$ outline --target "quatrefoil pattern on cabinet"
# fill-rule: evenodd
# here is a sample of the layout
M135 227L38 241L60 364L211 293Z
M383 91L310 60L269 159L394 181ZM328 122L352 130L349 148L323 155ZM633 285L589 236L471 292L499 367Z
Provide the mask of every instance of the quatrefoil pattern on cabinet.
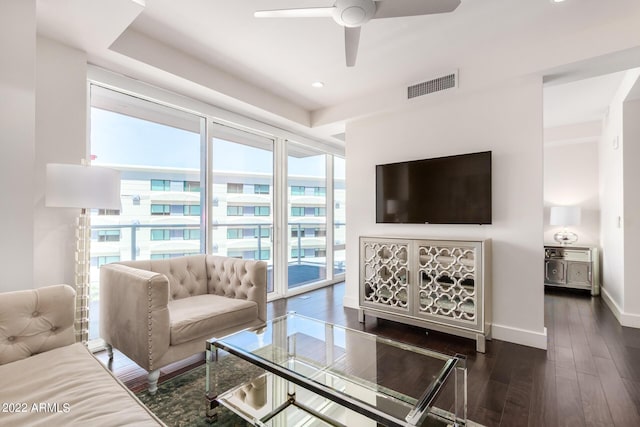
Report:
M363 248L364 276L364 298L367 302L379 304L401 310L409 310L408 285L408 245L396 243L366 243Z
M476 279L475 252L473 247L442 246L420 245L419 249L418 284L419 312L458 320L476 322L476 292L475 283Z
M358 315L359 322L365 322L365 317L382 318L475 339L477 352L485 352L485 339L491 336L492 313L491 308L491 240L416 239L408 237L362 236L360 240L359 310Z

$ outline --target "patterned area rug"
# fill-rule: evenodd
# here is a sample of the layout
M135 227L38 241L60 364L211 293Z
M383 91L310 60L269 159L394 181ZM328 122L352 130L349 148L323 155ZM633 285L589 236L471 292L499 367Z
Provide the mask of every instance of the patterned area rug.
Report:
M180 375L160 384L156 395L151 395L146 391L137 394L138 398L157 416L166 424L171 427L181 427L218 426L222 427L249 426L250 424L224 407L220 407L218 422L214 424L208 422L206 416L205 384L206 378L206 366L202 365L186 373ZM226 357L220 361L220 375L219 380L220 390L224 391L252 378L260 371L251 372L246 364L238 363L231 357Z

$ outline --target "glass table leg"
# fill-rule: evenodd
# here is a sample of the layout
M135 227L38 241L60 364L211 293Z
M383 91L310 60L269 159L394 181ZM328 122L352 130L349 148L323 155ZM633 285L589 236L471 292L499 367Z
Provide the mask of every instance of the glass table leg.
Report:
M465 426L467 419L467 377L466 356L458 354L455 356L458 360L455 368L454 375L455 402L454 407L454 426Z
M218 410L219 404L217 400L219 389L218 391L219 381L219 368L217 365L219 359L218 348L216 347L211 348L212 344L207 344L206 357L206 417L211 422L216 422L218 418Z

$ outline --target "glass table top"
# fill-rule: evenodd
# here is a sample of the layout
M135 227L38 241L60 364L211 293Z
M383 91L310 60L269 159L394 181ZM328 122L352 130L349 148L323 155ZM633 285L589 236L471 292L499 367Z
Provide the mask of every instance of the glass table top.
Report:
M313 396L307 400L321 400L326 403L313 407L331 407L326 402L334 403L386 425L422 425L445 386L454 388L451 398L445 402L446 410L458 410L461 404L466 404L466 370L463 379L460 373L456 374L456 368L464 370L464 360L457 356L451 356L391 340L364 332L339 326L293 313L268 321L265 328L258 331L242 331L219 339L215 338L207 341L208 351L222 350L247 361L280 379L284 379L291 384L286 393L302 396L310 390ZM464 402L460 402L461 396L458 386L464 386Z

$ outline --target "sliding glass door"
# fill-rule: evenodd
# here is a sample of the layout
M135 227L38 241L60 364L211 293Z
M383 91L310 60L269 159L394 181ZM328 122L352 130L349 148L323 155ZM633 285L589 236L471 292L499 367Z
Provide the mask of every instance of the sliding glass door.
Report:
M345 159L337 156L333 156L333 220L334 224L333 243L333 272L334 276L345 275L346 243L346 188L345 184L346 170Z
M268 265L268 290L271 299L329 283L344 272L344 161L309 143L301 144L286 139L287 132L269 126L260 131L211 118L91 84L90 141L91 163L118 169L121 173L121 209L92 211L90 318L90 339L99 338L99 267L107 263L139 259L161 259L201 253L265 261Z
M202 189L201 154L203 147L200 134L205 118L97 86L91 85L91 163L120 170L121 179L121 210L93 210L91 219L92 229L90 253L91 266L90 270L89 323L89 340L99 339L99 267L104 264L118 261L168 258L204 252L204 230L202 226L204 193Z
M289 290L327 279L327 185L326 162L327 155L313 148L288 141L287 146L287 261L287 273L288 277L287 286Z
M210 213L212 226L209 252L213 254L249 259L262 260L268 262L268 292L274 292L273 274L274 256L273 224L273 197L274 193L273 178L274 165L273 158L274 140L251 133L214 123L211 127L211 172Z

